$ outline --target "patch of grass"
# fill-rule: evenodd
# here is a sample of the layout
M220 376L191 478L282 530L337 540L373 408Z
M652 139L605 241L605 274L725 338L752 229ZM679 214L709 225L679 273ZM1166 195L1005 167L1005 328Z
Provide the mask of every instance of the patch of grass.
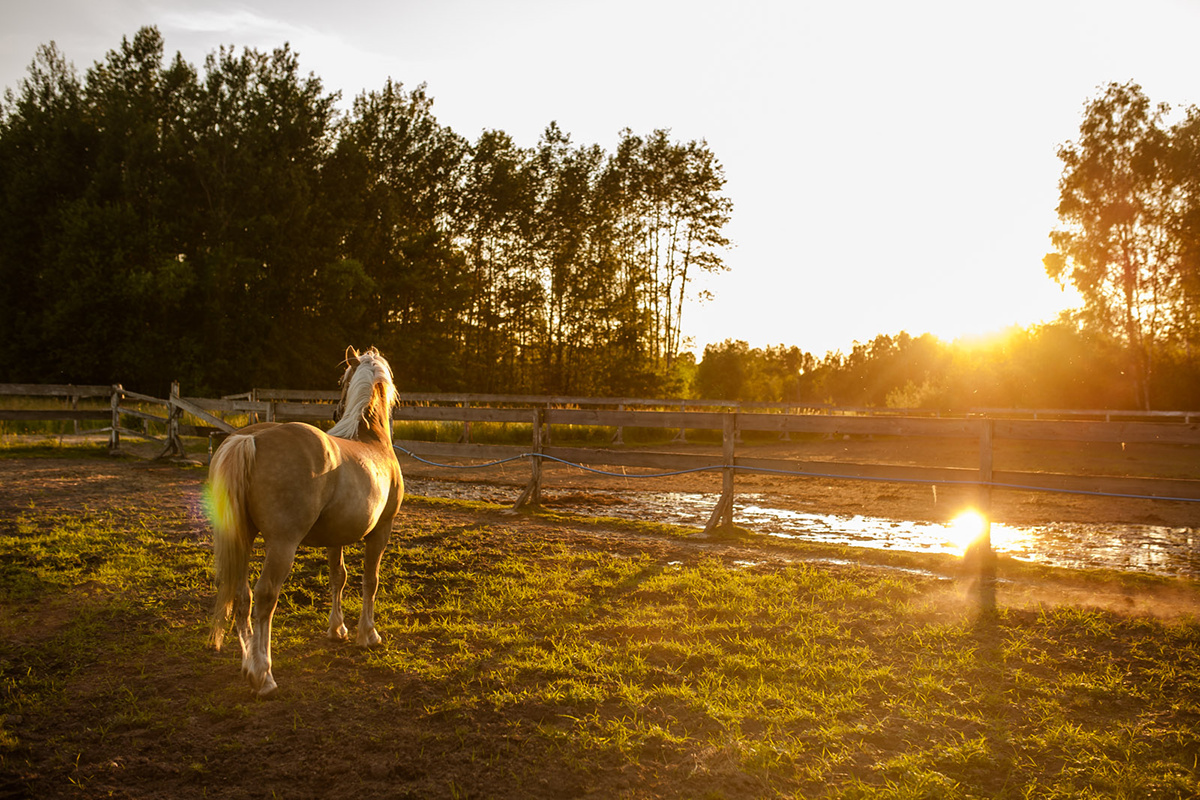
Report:
M243 794L270 785L283 794L320 794L336 787L370 796L610 797L1187 797L1200 792L1200 624L1192 618L1173 623L1064 606L980 616L946 580L919 574L829 563L752 564L676 548L658 537L639 548L634 526L620 549L568 533L577 521L557 514L501 518L488 509L420 499L400 518L384 563L377 616L386 644L368 651L325 641L328 568L323 550L301 550L280 601L273 634L279 700L255 703L238 675L236 655L203 648L210 589L204 537L162 533L186 528L177 504L130 504L118 496L97 509L23 508L0 532L0 773L37 796L75 783L91 794ZM350 548L346 613L351 626L357 613L361 548Z
M394 437L399 440L446 442L459 442L464 435L465 427L463 422L403 420L394 423ZM529 446L532 441L532 423L471 422L469 441L477 443ZM550 438L555 445L609 447L617 429L605 426L577 425L552 425L550 429ZM630 427L623 429L622 438L626 446L655 446L674 442L679 433L678 429ZM720 431L688 430L686 436L691 443L721 444Z
M59 437L48 435L0 435L0 458L10 459L23 458L85 458L90 459L107 454L107 444L94 438Z

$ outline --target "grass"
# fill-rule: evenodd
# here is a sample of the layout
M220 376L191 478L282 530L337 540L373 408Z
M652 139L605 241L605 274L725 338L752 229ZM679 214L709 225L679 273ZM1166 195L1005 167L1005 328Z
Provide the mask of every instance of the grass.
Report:
M459 442L464 433L464 423L440 421L397 421L394 425L395 439L402 440L446 442ZM471 422L470 441L480 443L530 446L532 441L532 423ZM616 428L604 426L578 425L555 425L550 427L553 444L590 447L611 447ZM663 445L675 441L679 429L628 427L623 430L623 442L629 446ZM720 446L721 431L688 430L688 441ZM756 437L768 441L778 440L778 434Z
M979 616L950 580L861 566L800 563L752 566L681 547L634 528L616 545L561 516L500 518L490 508L421 500L404 511L386 557L377 616L386 644L367 652L322 641L328 604L324 552L302 551L279 605L274 642L279 700L253 702L232 654L205 650L208 558L202 527L166 491L155 503L113 496L88 508L23 504L0 528L0 788L40 796L241 796L271 789L281 796L319 796L335 791L390 797L949 797L1191 797L1200 792L1200 624L1193 617L1169 622L1065 606ZM163 484L193 498L200 481L194 470L165 470ZM347 614L357 613L352 581Z

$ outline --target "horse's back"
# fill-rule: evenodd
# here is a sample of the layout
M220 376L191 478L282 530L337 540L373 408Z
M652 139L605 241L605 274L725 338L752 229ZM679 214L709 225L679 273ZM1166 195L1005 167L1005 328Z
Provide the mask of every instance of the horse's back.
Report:
M289 463L294 465L294 469L311 474L322 474L335 468L341 460L340 453L327 434L307 423L293 422L280 423L268 422L252 425L238 431L238 433L253 436L256 443L256 450L260 457L272 462L272 470L286 469L282 464Z

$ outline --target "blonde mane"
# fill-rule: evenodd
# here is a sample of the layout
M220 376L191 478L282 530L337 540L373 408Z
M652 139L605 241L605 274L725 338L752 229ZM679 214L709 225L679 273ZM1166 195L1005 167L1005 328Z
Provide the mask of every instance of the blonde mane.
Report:
M359 424L370 407L374 394L374 386L381 385L384 396L385 408L390 409L397 399L390 365L373 347L358 356L357 363L349 366L343 380L350 380L343 390L344 411L339 421L326 432L330 435L345 439L357 439Z

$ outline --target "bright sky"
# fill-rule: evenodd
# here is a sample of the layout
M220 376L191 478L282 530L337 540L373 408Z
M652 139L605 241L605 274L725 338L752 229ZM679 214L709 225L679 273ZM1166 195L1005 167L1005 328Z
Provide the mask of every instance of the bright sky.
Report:
M791 344L820 355L884 333L933 333L947 340L1050 319L1074 300L1045 276L1041 263L1057 220L1058 145L1076 137L1083 107L1108 82L1138 81L1152 100L1177 106L1200 103L1195 57L1200 3L1183 0L1010 0L988 3L957 0L861 0L853 2L682 0L402 0L329 3L306 0L4 0L0 10L0 85L15 88L39 45L53 40L81 72L144 25L158 25L170 57L177 51L197 67L221 44L268 50L289 41L306 70L349 99L392 78L410 88L427 82L438 120L473 141L483 129L502 129L529 147L554 120L578 144L599 144L612 153L625 126L640 134L668 127L676 140L704 139L724 166L734 210L727 272L704 283L716 299L685 309L685 329L697 348L732 337L754 345Z

